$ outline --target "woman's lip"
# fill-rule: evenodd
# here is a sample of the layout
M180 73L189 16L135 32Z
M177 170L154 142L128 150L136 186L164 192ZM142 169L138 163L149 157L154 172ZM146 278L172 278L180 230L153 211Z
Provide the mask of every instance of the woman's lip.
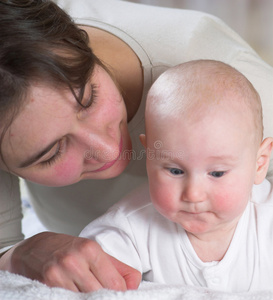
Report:
M100 168L96 170L90 172L92 172L92 173L104 171L104 170L108 169L114 165L119 158L121 154L122 150L123 142L122 144L122 139L121 137L119 148L119 153L118 157L114 160L105 164Z

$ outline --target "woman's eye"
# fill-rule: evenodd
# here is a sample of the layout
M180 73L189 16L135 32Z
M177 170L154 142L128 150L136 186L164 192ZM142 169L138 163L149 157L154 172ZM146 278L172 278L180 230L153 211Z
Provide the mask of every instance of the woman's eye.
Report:
M57 162L57 161L62 155L64 151L65 146L64 145L64 139L63 139L58 142L56 150L53 156L46 160L47 161L42 161L40 164L43 166L50 166Z
M181 169L175 168L170 168L169 170L171 174L176 175L180 175L184 173Z
M92 84L91 87L91 95L88 99L88 100L83 102L86 102L82 104L83 106L83 108L88 108L96 102L98 95L98 86L94 84Z
M224 171L214 171L209 173L212 177L219 178L223 176L226 172Z

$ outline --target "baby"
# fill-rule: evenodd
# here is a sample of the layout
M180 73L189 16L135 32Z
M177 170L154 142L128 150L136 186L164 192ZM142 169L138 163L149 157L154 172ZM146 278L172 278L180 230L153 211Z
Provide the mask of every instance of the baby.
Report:
M226 64L216 61L200 60L185 63L170 69L160 76L149 91L146 107L146 134L140 137L146 149L149 184L142 186L115 205L103 216L91 223L82 231L81 236L97 240L107 253L140 271L144 275L142 279L162 283L207 287L212 289L233 292L273 289L273 200L270 183L265 178L268 169L273 140L272 138L263 139L262 110L259 96L249 81L239 72Z

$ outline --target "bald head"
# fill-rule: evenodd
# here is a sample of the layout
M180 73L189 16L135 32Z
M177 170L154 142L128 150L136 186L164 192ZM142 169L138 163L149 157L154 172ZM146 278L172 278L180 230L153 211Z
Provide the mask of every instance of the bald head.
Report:
M198 60L185 63L169 69L158 78L149 91L146 106L146 120L153 122L157 120L168 120L165 118L175 118L191 120L197 120L201 118L207 110L228 109L246 118L249 122L249 126L253 126L257 141L261 142L263 133L262 111L260 97L252 85L245 76L230 66L221 62L210 60Z

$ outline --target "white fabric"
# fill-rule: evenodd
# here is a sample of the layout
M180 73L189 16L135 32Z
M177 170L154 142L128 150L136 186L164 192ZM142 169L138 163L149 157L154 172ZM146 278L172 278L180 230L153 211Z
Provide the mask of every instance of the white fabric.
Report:
M239 222L228 250L221 262L202 262L195 252L184 229L179 225L168 220L159 214L150 202L148 185L143 186L126 197L112 208L103 216L92 222L82 231L81 236L96 240L106 252L143 273L144 280L161 283L205 287L216 290L231 292L243 292L268 289L273 289L273 261L272 257L273 241L273 196L271 192L271 185L266 179L261 185L253 187L253 198L248 204Z
M153 81L165 70L169 67L189 60L202 58L221 60L234 66L247 76L253 83L261 95L264 108L264 119L265 135L273 136L272 118L273 114L273 71L271 67L262 61L250 47L235 33L219 20L206 14L187 10L171 9L148 6L113 0L55 0L62 7L74 18L77 23L92 26L103 29L117 36L127 43L137 54L142 64L144 77L144 88L142 102L137 114L129 125L129 129L133 142L135 156L123 174L116 178L107 180L87 180L71 186L59 188L51 188L31 183L27 184L31 191L33 205L40 219L50 230L77 235L80 231L89 221L102 214L109 207L146 179L145 162L141 157L143 149L138 139L138 135L144 132L144 110L146 93ZM12 240L18 240L22 238L19 221L13 227L7 222L0 225L0 238L2 238L2 232L5 231L5 236L13 236ZM0 209L7 204L11 203L11 197L8 190L1 190L1 202ZM20 203L18 199L14 202L16 206L16 218L20 219ZM8 183L10 179L0 170L0 180ZM16 183L15 189L19 188ZM2 242L6 245L6 240Z
M39 282L17 275L1 271L0 272L0 299L3 300L179 300L246 300L258 300L273 299L273 291L268 291L241 293L233 293L219 292L203 288L189 287L184 287L177 285L165 285L146 282L142 282L138 290L122 292L117 292L105 289L94 292L86 293L78 293L59 288L51 288Z

